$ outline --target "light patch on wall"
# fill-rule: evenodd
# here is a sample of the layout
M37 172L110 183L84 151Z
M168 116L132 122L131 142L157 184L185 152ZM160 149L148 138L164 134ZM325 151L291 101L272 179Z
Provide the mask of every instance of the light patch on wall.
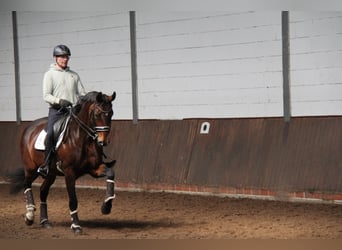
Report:
M200 134L209 134L210 127L210 123L208 122L203 122L201 125Z

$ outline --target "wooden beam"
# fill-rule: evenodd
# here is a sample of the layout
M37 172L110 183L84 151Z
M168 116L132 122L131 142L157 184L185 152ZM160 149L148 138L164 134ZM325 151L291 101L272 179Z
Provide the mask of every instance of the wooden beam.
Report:
M290 47L289 26L289 12L287 11L282 11L282 58L283 80L283 106L284 118L285 122L290 122L291 116L291 112L290 79Z
M21 122L21 107L20 82L20 71L19 64L20 66L19 59L19 50L18 39L17 18L17 13L16 11L12 11L12 18L13 38L14 58L14 62L15 82L15 88L16 108L16 119L18 126Z
M138 114L138 91L137 70L137 61L136 40L136 28L135 11L129 11L130 23L130 37L131 57L131 71L132 91L132 99L133 123L137 125L139 117Z

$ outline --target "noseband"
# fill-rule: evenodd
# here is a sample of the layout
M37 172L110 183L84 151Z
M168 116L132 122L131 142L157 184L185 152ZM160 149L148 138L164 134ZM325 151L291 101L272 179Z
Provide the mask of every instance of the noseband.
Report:
M95 132L108 132L109 130L109 126L95 126L94 128Z

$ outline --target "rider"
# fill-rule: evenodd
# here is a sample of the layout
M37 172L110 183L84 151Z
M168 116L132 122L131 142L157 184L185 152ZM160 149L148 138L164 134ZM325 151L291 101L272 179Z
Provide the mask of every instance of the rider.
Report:
M64 45L57 45L53 51L53 56L55 60L55 63L51 64L50 69L44 74L43 85L43 99L50 105L49 109L47 131L45 142L45 163L38 168L38 172L41 176L46 177L48 173L51 162L51 157L54 153L55 142L53 132L53 124L60 118L65 115L67 111L66 107L76 104L78 97L86 94L84 87L81 82L79 75L68 67L68 62L71 55L70 49Z

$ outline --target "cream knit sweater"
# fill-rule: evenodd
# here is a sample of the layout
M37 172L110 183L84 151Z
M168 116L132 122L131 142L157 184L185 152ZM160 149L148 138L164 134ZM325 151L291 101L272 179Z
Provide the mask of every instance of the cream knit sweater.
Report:
M57 67L55 63L50 65L49 70L44 74L43 83L43 98L46 102L50 104L50 106L54 104L58 104L60 99L64 99L69 101L74 104L76 104L78 97L86 94L84 87L81 82L79 75L68 67L64 70Z

